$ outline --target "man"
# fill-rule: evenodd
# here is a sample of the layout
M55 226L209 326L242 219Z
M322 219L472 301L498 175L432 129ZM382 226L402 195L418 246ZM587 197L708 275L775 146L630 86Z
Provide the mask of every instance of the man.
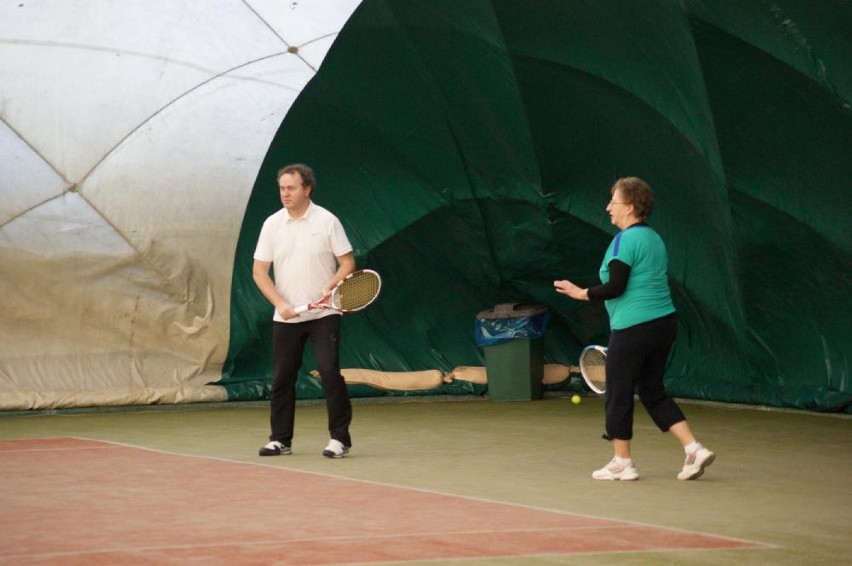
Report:
M349 431L352 414L351 404L339 364L340 313L332 310L310 310L298 315L293 311L296 307L327 297L335 285L355 269L355 261L351 245L339 219L330 212L312 202L316 181L312 169L304 164L294 164L283 168L278 173L280 198L284 208L271 215L263 224L254 256L253 278L262 294L275 308L273 319L273 377L271 389L271 432L268 443L260 449L260 456L286 455L292 453L297 377L302 361L305 344L309 339L317 363L326 400L330 438L322 456L340 459L348 454L352 444ZM274 283L270 275L270 265L274 273Z

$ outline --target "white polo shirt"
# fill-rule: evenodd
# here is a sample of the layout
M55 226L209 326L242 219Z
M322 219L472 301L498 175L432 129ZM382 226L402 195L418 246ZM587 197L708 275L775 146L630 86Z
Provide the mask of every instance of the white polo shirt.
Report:
M337 270L337 257L350 253L353 249L338 218L326 209L311 202L302 218L293 219L285 207L269 216L263 224L254 256L254 260L272 262L275 285L278 292L293 308L321 299L323 287L331 280ZM325 309L305 312L298 317L285 321L275 309L273 320L280 322L301 322L339 313Z

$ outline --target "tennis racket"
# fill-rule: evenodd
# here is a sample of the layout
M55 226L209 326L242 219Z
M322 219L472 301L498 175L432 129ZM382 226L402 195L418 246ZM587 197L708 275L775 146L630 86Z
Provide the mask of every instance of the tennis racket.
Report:
M375 271L367 269L362 269L349 274L346 278L339 282L331 292L318 301L295 308L294 312L298 314L311 310L322 309L331 309L343 313L350 313L364 309L376 300L381 290L381 276Z
M586 383L593 392L600 394L604 394L606 390L606 354L607 350L604 346L593 345L585 347L581 353L579 361L580 367L580 372Z

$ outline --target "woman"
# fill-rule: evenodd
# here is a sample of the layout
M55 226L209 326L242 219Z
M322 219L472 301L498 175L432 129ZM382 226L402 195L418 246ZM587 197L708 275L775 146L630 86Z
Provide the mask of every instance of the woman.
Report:
M682 471L676 477L682 481L699 478L715 458L715 454L697 442L680 408L664 389L664 374L668 357L676 336L677 323L667 279L667 256L665 246L659 235L645 223L653 208L653 194L649 185L638 177L620 178L611 189L612 198L606 208L612 223L620 229L609 246L600 269L601 285L584 289L567 280L555 281L554 285L557 292L578 300L604 301L610 319L611 335L608 346L606 368L606 435L611 441L615 456L606 466L593 472L592 477L598 480L637 480L639 475L631 457L630 445L633 434L634 392L638 395L655 424L664 432L670 431L683 446L686 456Z

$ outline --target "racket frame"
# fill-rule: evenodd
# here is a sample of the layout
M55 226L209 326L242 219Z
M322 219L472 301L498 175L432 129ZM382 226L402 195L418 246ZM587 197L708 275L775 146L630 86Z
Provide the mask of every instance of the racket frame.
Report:
M376 271L369 269L361 269L352 272L343 279L337 283L330 293L326 295L319 300L305 305L300 306L294 309L295 314L300 314L307 311L323 309L334 310L341 313L350 313L362 310L374 302L378 297L381 291L382 283L381 277ZM371 275L375 280L377 284L376 290L372 298L365 304L356 308L352 308L346 309L341 307L341 294L345 289L345 285L347 281L351 281L354 277L366 274Z
M594 392L601 395L605 394L606 391L605 380L602 388L599 380L593 378L586 358L591 355L600 355L603 359L604 363L603 368L605 379L606 373L605 364L607 353L607 348L599 345L591 345L584 348L580 355L579 359L580 373L589 388ZM596 365L593 367L602 367Z

